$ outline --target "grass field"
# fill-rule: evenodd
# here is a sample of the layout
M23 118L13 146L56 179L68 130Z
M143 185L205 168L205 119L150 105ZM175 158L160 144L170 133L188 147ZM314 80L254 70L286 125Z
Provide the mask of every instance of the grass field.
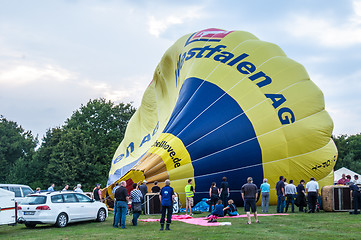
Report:
M104 223L91 222L87 222L71 224L66 227L61 229L50 225L39 225L34 229L27 229L24 225L20 224L16 226L0 226L0 239L44 239L48 240L53 239L100 239L104 240L113 239L186 239L250 239L361 239L361 215L351 215L345 212L339 213L322 212L311 214L305 213L291 213L287 216L272 216L258 217L261 223L248 225L246 218L233 218L220 219L219 222L231 222L232 226L223 226L207 227L192 225L176 221L171 224L172 231L159 231L160 223L148 222L139 222L137 227L131 226L131 217L127 217L127 229L114 229L112 226L113 216L111 213ZM139 219L146 218L159 218L159 215L147 216L142 215ZM271 206L270 213L275 213L275 206ZM194 217L206 216L205 212L204 214L196 214Z

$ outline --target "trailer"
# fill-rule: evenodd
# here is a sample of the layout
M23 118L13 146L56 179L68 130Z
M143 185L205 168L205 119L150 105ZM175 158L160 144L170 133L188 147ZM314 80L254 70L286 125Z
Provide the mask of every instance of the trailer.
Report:
M4 190L0 188L0 225L7 225L5 224L11 225L15 225L17 222L17 209L15 197L15 193L10 191Z

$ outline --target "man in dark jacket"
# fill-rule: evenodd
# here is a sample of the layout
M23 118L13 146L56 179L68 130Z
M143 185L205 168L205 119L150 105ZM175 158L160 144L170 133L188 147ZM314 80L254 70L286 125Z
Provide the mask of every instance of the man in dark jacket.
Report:
M361 210L361 195L360 190L358 186L352 182L350 182L350 187L349 185L351 198L353 200L354 210L353 214L359 214L358 209L360 208Z
M284 177L280 175L279 180L276 184L277 198L277 213L283 213L284 208L285 190Z
M115 217L114 215L114 220L113 224L114 228L118 228L119 222L121 227L123 229L127 228L126 227L125 224L127 211L127 207L128 207L127 203L129 200L129 196L128 192L126 188L126 183L125 181L121 181L120 183L120 187L115 191L116 205L115 207L117 208L115 212L116 212Z
M173 204L175 196L175 195L174 191L172 187L170 187L170 181L168 178L165 182L165 187L162 188L160 194L160 199L162 207L161 217L160 222L161 226L160 230L163 231L164 227L165 217L167 211L167 219L166 230L171 230L170 227L173 210Z

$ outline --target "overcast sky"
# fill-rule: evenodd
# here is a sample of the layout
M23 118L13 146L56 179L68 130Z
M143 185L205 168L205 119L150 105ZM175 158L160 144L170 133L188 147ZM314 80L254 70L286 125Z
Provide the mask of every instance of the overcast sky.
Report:
M144 91L152 79L153 72L165 51L179 38L186 34L213 27L228 30L240 30L249 31L260 39L279 45L289 57L304 65L312 79L324 93L327 110L334 121L334 135L361 133L361 0L299 0L221 1L173 1L69 0L0 0L0 115L19 124L26 130L30 130L41 139L47 129L62 125L81 104L86 104L89 100L102 97L117 102L131 102L138 108Z

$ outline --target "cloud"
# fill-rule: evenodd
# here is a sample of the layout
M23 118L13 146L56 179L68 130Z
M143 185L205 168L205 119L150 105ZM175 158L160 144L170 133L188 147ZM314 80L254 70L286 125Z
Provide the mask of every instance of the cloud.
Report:
M326 109L330 115L334 122L334 134L338 135L341 134L353 134L361 132L360 126L361 118L361 103L359 93L361 90L361 83L359 80L361 77L361 70L355 72L351 72L350 74L331 75L326 75L322 73L310 72L311 78L324 93Z
M184 22L189 22L195 19L199 19L205 16L205 15L202 11L202 7L193 6L195 7L186 7L188 8L180 7L182 8L177 7L170 9L166 10L167 15L163 15L159 16L151 15L148 18L148 24L149 30L148 28L149 33L157 38L169 28L174 25L181 24L186 23Z
M28 84L36 83L40 79L48 79L52 81L65 81L70 78L71 78L72 74L64 69L56 66L51 65L37 66L26 65L22 64L23 65L18 65L12 66L7 69L0 72L0 83L3 87L7 86L14 87L21 87Z
M62 125L66 119L70 117L72 112L91 99L100 98L105 98L117 103L122 102L128 103L133 101L133 106L139 107L143 93L145 88L143 82L149 81L149 76L136 74L131 77L125 77L116 83L112 83L86 78L82 74L68 70L57 65L28 63L25 59L24 61L17 61L6 64L2 63L0 66L0 115L4 115L7 119L16 121L26 129L30 129L35 133L41 136L45 133L46 129Z
M301 13L292 13L290 19L286 25L286 31L296 37L306 38L314 43L327 46L328 47L346 47L358 44L361 44L361 2L354 0L352 6L353 13L342 22L336 19L332 16L323 16L319 14Z
M65 69L59 66L49 65L19 63L15 65L7 67L6 70L0 71L0 84L3 90L8 89L22 89L36 86L40 89L52 89L56 88L59 90L57 94L51 96L54 98L59 98L59 99L72 92L74 88L78 89L82 89L82 93L87 92L91 96L102 97L116 102L125 101L134 101L140 104L141 98L137 99L137 96L141 96L145 88L142 83L149 80L147 75L134 75L131 77L126 77L119 80L119 84L110 84L106 82L88 79L79 74Z
M103 97L107 99L117 103L122 102L128 103L133 101L133 106L138 107L140 106L142 96L145 90L145 87L143 83L150 79L147 75L133 75L133 76L120 79L118 84L109 84L105 82L100 82L85 80L78 84L83 88L90 89L100 97Z

